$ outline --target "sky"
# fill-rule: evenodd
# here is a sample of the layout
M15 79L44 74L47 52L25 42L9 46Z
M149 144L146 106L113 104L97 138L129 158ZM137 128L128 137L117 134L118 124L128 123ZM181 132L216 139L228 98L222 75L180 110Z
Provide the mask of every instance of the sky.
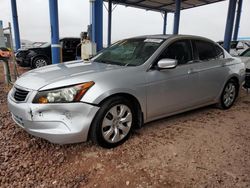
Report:
M185 34L200 35L216 41L223 40L224 36L228 5L228 0L226 1L181 11L179 34ZM158 12L148 11L119 5L113 10L112 31L112 42L125 38L148 34L161 34L163 29L163 15ZM50 29L48 0L16 0L17 2L19 25L21 39L36 41L50 41ZM87 25L90 23L89 0L58 0L60 37L80 36L80 32L87 30ZM250 37L250 23L248 19L250 18L250 0L243 0L242 16L239 33L239 37ZM10 0L0 0L0 21L1 19L6 27L8 22L12 22L11 7ZM103 22L104 20L104 44L107 44L107 12L104 6L103 10L104 14ZM173 29L173 13L168 13L167 33L171 34Z

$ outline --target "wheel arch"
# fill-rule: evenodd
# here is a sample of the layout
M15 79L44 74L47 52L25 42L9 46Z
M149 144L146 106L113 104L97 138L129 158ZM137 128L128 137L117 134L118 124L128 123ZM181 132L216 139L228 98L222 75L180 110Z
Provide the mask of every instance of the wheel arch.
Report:
M137 121L135 129L136 128L141 128L141 127L143 124L144 120L143 113L140 102L139 101L134 95L128 93L122 92L119 93L114 93L111 95L107 97L102 100L97 104L96 105L100 107L107 101L111 99L112 98L119 97L124 98L132 102L132 104L135 104L136 106L135 111L136 109L137 117L136 121ZM94 121L93 119L89 129L88 134L88 140L89 140L91 136L90 135L92 130L93 122Z
M140 103L138 99L133 95L128 93L122 92L118 93L115 93L109 96L98 103L98 106L102 106L102 104L108 100L112 99L110 98L119 97L124 98L130 101L131 101L132 104L136 104L135 105L136 108L135 108L137 115L137 120L138 122L136 128L140 128L143 123L143 111Z
M219 101L225 86L226 86L226 85L230 80L234 80L236 82L237 86L237 95L238 97L240 86L240 80L238 75L236 74L232 74L234 75L231 75L227 78L223 84L223 87L222 87L218 96L218 99L217 100Z
M235 75L231 75L224 84L225 87L226 83L230 81L231 80L232 80L236 83L237 87L237 95L238 95L240 87L240 80L238 76L239 75L233 74Z

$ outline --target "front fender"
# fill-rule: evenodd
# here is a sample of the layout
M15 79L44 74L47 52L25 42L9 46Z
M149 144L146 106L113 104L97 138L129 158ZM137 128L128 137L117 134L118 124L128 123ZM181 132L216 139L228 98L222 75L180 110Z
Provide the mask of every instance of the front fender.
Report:
M135 90L127 88L116 88L104 91L105 92L100 92L100 90L98 88L91 90L92 88L86 94L82 99L81 101L83 102L92 104L97 105L107 98L113 95L126 94L128 94L134 97L138 101L140 106L143 113L146 114L146 92L145 87L140 87L140 89L135 89ZM146 118L145 116L144 118Z
M116 89L109 90L99 95L92 99L91 98L91 102L89 103L98 104L108 97L112 95L124 93L125 94L129 94L135 97L139 101L138 97L135 95L137 95L135 90L129 89L125 89L118 88Z

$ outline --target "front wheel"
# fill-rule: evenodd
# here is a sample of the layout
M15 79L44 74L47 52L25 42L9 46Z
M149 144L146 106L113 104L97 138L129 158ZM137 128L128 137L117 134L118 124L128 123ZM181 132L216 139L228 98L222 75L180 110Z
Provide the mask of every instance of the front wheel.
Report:
M131 103L131 102L126 99L119 97L115 97L104 102L97 114L92 124L92 128L90 133L92 141L101 146L107 148L112 148L117 146L121 144L127 140L131 132L132 127L134 126L135 118L135 112L134 108Z
M33 65L33 68L38 68L48 65L48 60L46 58L42 57L39 57L35 58L32 65Z
M223 109L229 109L234 103L237 97L238 93L238 86L236 82L237 81L231 80L229 80L225 86L223 90L222 94L220 98L219 106Z

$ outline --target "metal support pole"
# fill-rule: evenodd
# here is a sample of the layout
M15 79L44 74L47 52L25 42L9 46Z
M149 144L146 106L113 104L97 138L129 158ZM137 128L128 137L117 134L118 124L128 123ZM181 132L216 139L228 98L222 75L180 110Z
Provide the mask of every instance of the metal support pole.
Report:
M0 47L6 47L5 39L4 35L3 24L2 20L0 20Z
M164 14L164 18L163 27L163 34L165 35L166 34L167 20L167 13L165 10Z
M180 15L181 4L181 0L175 0L175 6L176 6L174 18L174 23L173 34L177 34L179 33L179 29Z
M61 62L60 59L60 49L61 47L59 41L59 31L58 14L58 4L57 0L49 0L49 7L50 15L51 33L51 44L52 60L52 64L56 64Z
M0 63L2 63L3 61L4 71L5 83L9 84L11 81L9 66L8 62L8 58L5 58L0 56ZM6 48L6 46L4 38L3 26L3 22L0 20L0 48L7 49ZM0 49L1 50L3 49Z
M236 5L237 0L230 0L229 3L227 19L225 32L224 41L224 47L229 53L230 49L230 45L232 37L232 34L234 22L235 13Z
M9 21L8 26L10 27L8 27L10 35L10 43L12 56L12 60L14 65L14 78L16 81L19 76L18 72L17 67L16 57L15 57L13 44L12 33L11 23Z
M15 44L15 48L16 52L20 47L21 49L20 35L19 31L18 16L17 11L16 0L11 0L12 14L13 24L14 28Z
M96 1L91 0L93 4L92 14L91 19L92 17L92 30L93 34L92 39L96 43L97 47L97 51L98 51L102 50L103 46L103 0L94 0Z
M94 17L95 11L95 5L94 7L95 3L95 0L90 0L90 18L91 32L91 36L90 40L93 42L95 42L95 21Z
M111 40L112 26L112 0L109 0L108 3L108 40L107 43L109 47L111 44Z
M238 0L238 6L237 10L236 21L234 31L233 40L234 40L236 41L238 37L238 35L240 24L241 15L242 7L243 0Z

